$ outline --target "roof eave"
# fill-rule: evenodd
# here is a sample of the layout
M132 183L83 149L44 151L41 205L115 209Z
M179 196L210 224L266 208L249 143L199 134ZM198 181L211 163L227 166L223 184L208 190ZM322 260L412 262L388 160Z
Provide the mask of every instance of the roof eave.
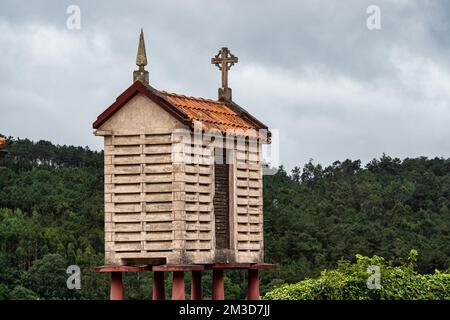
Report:
M267 135L265 141L267 143L271 143L271 138L272 134L268 128L268 126L263 123L250 114L249 112L233 101L226 101L225 99L224 103L234 111L241 117L252 124L258 129L263 129L267 131Z
M187 115L177 108L171 104L166 100L156 93L158 91L149 86L144 85L141 81L136 81L119 96L114 103L98 116L96 120L93 124L93 129L98 129L124 105L133 98L136 94L140 93L144 95L151 100L160 106L170 114L178 120L185 125L190 126L191 122Z

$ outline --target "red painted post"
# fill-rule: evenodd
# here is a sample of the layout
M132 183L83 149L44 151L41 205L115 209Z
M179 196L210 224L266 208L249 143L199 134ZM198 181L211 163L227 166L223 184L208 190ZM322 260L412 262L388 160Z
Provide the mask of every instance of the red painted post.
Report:
M184 276L184 272L182 271L173 271L172 295L172 300L185 300L185 291Z
M201 300L203 299L202 280L202 275L201 271L192 271L191 291L191 300Z
M164 272L160 271L154 271L153 274L153 282L152 299L155 300L165 300L165 289L164 276Z
M248 269L248 300L259 300L260 298L259 283L259 273L257 269Z
M224 275L223 270L213 270L213 280L212 299L215 300L224 300Z
M123 300L124 293L123 292L123 287L122 272L111 272L111 283L110 296L110 300Z

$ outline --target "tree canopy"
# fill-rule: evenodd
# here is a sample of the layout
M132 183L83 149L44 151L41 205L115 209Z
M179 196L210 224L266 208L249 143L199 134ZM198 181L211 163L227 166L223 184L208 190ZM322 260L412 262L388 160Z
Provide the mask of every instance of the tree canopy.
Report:
M279 264L277 271L262 271L261 288L262 294L284 283L295 283L307 278L319 276L321 270L334 268L341 259L353 260L356 253L369 257L377 255L401 264L412 247L421 252L415 266L418 273L431 275L435 269L446 270L450 265L450 159L407 158L402 160L384 155L363 166L359 160L338 161L326 167L311 161L288 172L282 166L274 176L264 176L264 205L265 261ZM108 295L108 279L103 275L89 272L92 266L103 264L104 241L103 226L103 154L85 147L61 146L45 141L34 142L27 139L15 139L10 136L7 140L7 153L0 160L0 299L105 299ZM135 274L126 276L127 298L149 299L150 275ZM244 298L246 293L246 275L240 271L226 273L227 298ZM71 291L60 282L69 276L64 269L73 264L80 266L82 273L81 290ZM205 274L205 293L209 295L210 275ZM53 281L46 280L45 273L54 274ZM42 281L47 281L48 288L42 288Z

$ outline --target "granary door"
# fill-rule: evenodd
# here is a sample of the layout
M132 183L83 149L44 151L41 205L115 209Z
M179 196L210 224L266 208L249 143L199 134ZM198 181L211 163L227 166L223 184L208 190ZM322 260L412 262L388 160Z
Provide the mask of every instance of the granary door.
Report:
M215 151L214 172L215 190L213 202L215 221L215 227L216 249L230 249L230 188L229 183L230 165L226 162L227 154L231 154L229 149L216 148Z

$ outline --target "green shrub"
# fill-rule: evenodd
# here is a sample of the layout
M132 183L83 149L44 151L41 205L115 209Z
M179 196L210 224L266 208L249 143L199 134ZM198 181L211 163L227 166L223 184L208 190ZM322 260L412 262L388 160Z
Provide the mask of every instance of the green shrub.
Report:
M352 263L346 260L341 260L335 270L324 270L319 277L314 279L309 278L295 284L286 284L267 293L263 298L267 300L437 300L450 299L450 274L437 271L433 274L418 274L413 266L417 256L417 250L411 250L409 261L394 267L391 262L387 262L381 257L375 255L371 258L356 254L356 262ZM373 279L374 271L368 271L369 266L376 266L380 268L380 280L378 288L369 280ZM369 289L368 282L373 286Z
M22 286L17 286L11 291L10 298L12 300L38 300L39 298L37 294L33 291L29 289Z

